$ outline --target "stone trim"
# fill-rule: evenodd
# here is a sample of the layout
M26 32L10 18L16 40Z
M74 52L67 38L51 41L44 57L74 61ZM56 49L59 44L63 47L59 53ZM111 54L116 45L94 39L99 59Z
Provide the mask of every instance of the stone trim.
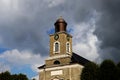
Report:
M83 68L85 67L79 64L74 64L72 65L60 66L48 68L40 69L40 73L41 72L45 71L43 70L47 71L54 70L58 70L66 68L70 68L77 67Z
M45 60L48 60L60 58L71 57L71 55L65 54L63 55L57 55L50 57L49 57Z
M72 38L72 35L71 35L64 31L60 31L62 32L57 32L57 34L64 34L62 33L67 34ZM50 34L50 36L54 36L56 34Z

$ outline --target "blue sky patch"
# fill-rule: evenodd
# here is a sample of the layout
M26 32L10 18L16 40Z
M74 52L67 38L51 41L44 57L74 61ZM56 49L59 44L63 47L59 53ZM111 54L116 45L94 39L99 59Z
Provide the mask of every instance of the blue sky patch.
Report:
M13 74L17 74L21 73L27 75L28 78L31 78L37 75L38 73L32 70L30 65L26 65L22 66L18 67L20 68L12 67L11 72Z
M47 34L54 34L55 32L55 28L51 28L51 29L47 31Z
M4 48L0 48L0 53L2 53L10 49Z
M48 30L47 33L48 34L54 34L55 32L55 28L52 28ZM72 30L74 29L71 28L67 29L67 31L68 33L72 33L74 31Z

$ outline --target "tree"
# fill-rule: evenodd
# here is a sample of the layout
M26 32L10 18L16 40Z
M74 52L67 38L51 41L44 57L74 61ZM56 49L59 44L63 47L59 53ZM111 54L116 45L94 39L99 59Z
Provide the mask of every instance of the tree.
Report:
M98 76L98 69L99 69L98 65L92 62L88 63L87 63L84 68L81 75L81 80L97 80Z
M18 76L18 80L28 80L27 76L23 74L20 73Z
M27 76L23 74L19 73L21 74L15 74L11 75L10 72L7 71L5 72L0 73L0 80L28 80Z
M11 78L11 76L9 72L7 70L6 72L2 72L0 75L0 80L10 80Z
M106 60L102 62L100 66L100 72L99 76L100 74L99 80L116 80L116 75L117 75L116 71L116 67L113 61L109 60Z
M120 61L117 65L117 80L120 80Z
M12 80L18 80L18 75L17 74L13 74L12 76Z

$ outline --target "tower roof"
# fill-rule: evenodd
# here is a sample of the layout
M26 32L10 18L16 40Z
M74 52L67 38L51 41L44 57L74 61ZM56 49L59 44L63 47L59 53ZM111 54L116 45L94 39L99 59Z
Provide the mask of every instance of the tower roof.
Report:
M66 28L67 24L65 20L60 16L57 20L54 25L55 25L55 32L57 32L66 31Z
M66 22L62 17L61 15L57 20L55 24L58 23L66 23Z

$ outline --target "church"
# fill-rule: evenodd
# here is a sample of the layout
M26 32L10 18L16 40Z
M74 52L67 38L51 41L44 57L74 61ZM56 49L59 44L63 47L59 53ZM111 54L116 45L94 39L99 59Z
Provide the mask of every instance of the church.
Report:
M50 36L50 41L49 46L50 48L49 53L49 57L45 60L45 64L39 67L38 66L39 72L39 80L80 80L82 69L83 69L85 64L89 62L90 62L90 61L84 58L73 52L72 51L72 35L70 35L67 31L67 24L65 20L61 17L55 22L54 26L55 24L55 33L53 34L48 35Z

